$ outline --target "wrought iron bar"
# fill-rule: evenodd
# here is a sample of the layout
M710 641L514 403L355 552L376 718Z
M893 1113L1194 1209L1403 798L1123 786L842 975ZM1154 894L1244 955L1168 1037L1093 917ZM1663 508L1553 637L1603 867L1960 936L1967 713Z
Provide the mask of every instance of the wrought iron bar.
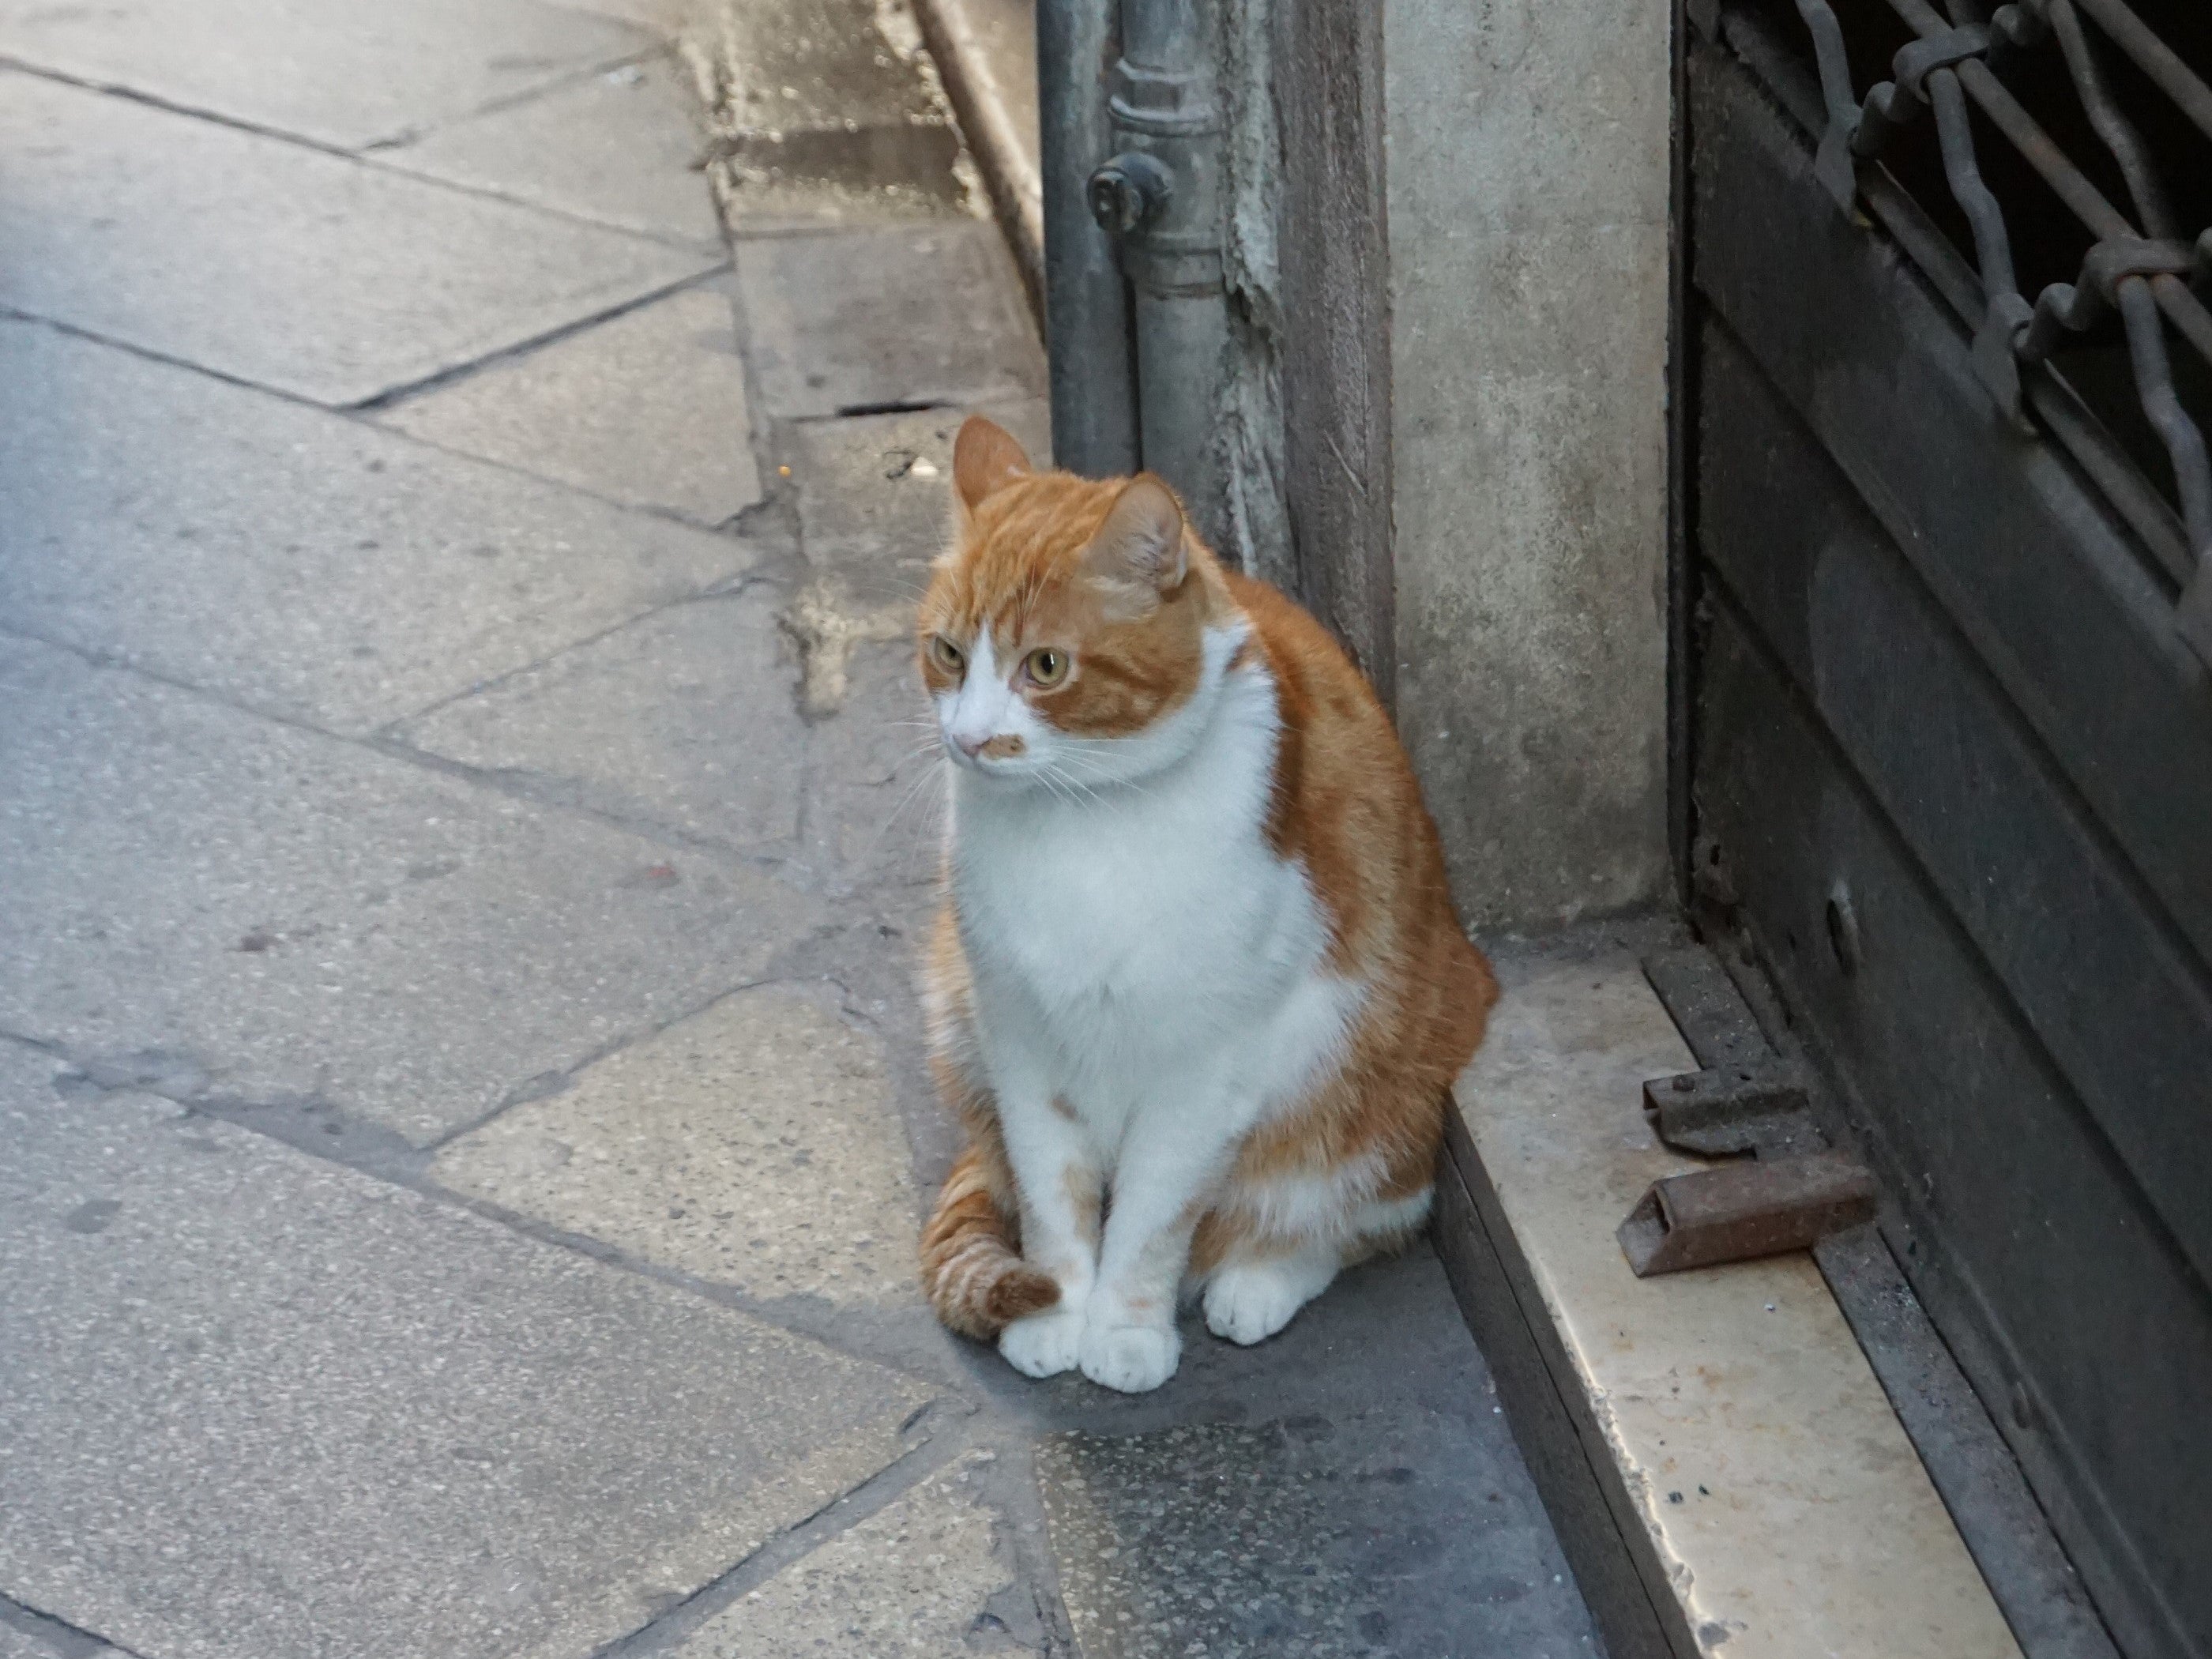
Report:
M2212 88L2199 77L2120 0L2079 0L2081 7L2115 44L2162 90L2207 137L2212 137Z
M1796 0L1797 9L1812 37L1827 122L1815 156L1815 177L1846 214L1854 213L1856 188L1852 149L1861 124L1860 109L1850 84L1846 46L1840 23L1827 0Z
M1887 0L1917 38L1895 54L1893 80L1870 88L1862 106L1852 100L1846 40L1831 0L1796 0L1813 40L1826 116L1815 175L1847 212L1858 215L1857 162L1877 158L1923 106L1933 108L1945 181L1972 234L1984 304L1972 349L1974 369L2007 417L2022 420L2019 363L2045 362L2068 336L2091 329L2117 310L2127 339L2139 404L2170 460L2192 567L2177 613L2183 635L2208 665L2212 665L2212 464L2203 433L2175 393L2166 324L2212 365L2212 317L2188 281L2212 279L2212 229L2187 243L2144 139L2111 93L2079 13L2082 11L2212 136L2212 92L2118 0L2012 0L1988 18L1980 0L1946 0L1948 16L1928 0ZM1975 153L1970 101L2096 239L2077 283L2050 285L2032 307L2020 292L2002 207L1982 175ZM1988 60L1992 45L2026 49L2053 35L2092 131L2117 162L2135 211L2133 220L2112 204L2007 88Z
M1977 105L2089 230L2100 240L2134 237L2137 228L2104 197L2004 86L1985 62L1973 58L1957 66L1961 85ZM2212 315L2187 288L2177 281L2153 284L2161 310L2192 345L2212 339ZM1893 9L1911 26L1927 34L1948 33L1949 26L1923 0L1888 0ZM2018 6L2006 6L1996 15L2000 32L2008 27L2007 13L2019 13Z
M2141 137L2116 106L2106 87L2071 0L2045 0L2048 19L2093 130L2118 162L2136 209L2142 229L2153 239L2170 239L2180 234L2164 191Z
M2116 301L2124 325L2139 394L2146 416L2169 451L2191 546L2200 561L2212 556L2212 466L2201 431L2180 404L2173 387L2161 318L2147 280L2129 276L2117 284Z
M1934 108L1945 175L1953 194L1970 222L1984 292L1985 311L1972 346L1972 360L1977 374L2008 421L2021 422L2021 386L2014 340L2028 326L2033 312L2018 290L2008 233L2001 210L1978 169L1966 104L1954 69L1939 69L1927 78L1927 91Z

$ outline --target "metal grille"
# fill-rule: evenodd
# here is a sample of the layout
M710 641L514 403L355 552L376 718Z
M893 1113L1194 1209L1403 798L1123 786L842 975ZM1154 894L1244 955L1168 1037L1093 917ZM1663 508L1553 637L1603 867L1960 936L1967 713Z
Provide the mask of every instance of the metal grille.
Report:
M2040 430L2070 450L2174 586L2178 629L2199 658L2212 665L2212 471L2203 428L2212 417L2212 89L2200 71L2210 32L2195 0L2177 6L2179 50L2122 0L2019 0L1989 11L1981 0L1948 0L1948 15L1926 0L1794 0L1802 41L1809 40L1825 113L1815 174L1846 214L1893 221L1866 188L1874 168L1926 213L1978 273L1979 295L1965 296L1976 374L2002 415L2025 432Z

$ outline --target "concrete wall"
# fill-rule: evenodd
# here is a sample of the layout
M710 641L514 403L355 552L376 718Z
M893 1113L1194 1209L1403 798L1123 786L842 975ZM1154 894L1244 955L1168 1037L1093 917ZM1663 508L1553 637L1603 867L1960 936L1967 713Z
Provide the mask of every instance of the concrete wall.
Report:
M1382 0L1397 714L1447 843L1455 892L1470 925L1510 929L1624 908L1666 890L1665 401L1669 181L1669 9L1666 0Z

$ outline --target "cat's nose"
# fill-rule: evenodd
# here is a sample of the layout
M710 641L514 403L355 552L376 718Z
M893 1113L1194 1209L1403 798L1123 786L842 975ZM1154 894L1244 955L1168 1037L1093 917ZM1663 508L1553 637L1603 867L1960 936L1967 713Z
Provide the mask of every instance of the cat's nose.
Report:
M978 757L981 750L990 740L989 734L968 736L954 733L951 739L957 748L970 759Z

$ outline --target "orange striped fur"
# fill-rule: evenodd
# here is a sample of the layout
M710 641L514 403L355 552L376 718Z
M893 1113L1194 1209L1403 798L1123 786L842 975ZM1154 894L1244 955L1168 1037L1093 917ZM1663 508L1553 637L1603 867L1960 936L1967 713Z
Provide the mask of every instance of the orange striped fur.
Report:
M923 1238L923 1282L943 1322L969 1335L998 1335L1010 1360L1035 1376L1075 1364L1114 1388L1152 1387L1175 1367L1176 1284L1204 1296L1208 1325L1240 1342L1271 1334L1342 1264L1401 1244L1424 1224L1450 1083L1481 1041L1496 983L1454 915L1437 836L1389 717L1353 664L1314 619L1273 587L1222 568L1156 479L1091 481L1031 469L1012 438L978 417L963 427L955 455L956 534L920 610L920 664L957 767L946 900L923 971L933 1060L940 1091L970 1133ZM1207 936L1207 896L1176 888L1211 859L1239 891L1219 896L1224 915L1277 905L1274 938L1312 938L1302 979L1250 991L1251 1031L1222 1014L1221 1053L1251 1042L1248 1100L1231 1077L1217 1109L1237 1126L1216 1146L1168 1111L1158 1121L1189 1139L1191 1169L1146 1167L1143 1202L1122 1188L1133 1137L1147 1133L1149 1098L1121 1099L1108 1062L1184 1007L1243 995L1235 945ZM1120 937L1114 896L1086 896L1078 866L1060 915L1044 837L1081 838L1127 864L1131 915L1157 902L1162 921ZM1164 1014L1111 1028L1111 1010L1140 1004L1149 987L1114 978L1164 931L1181 930L1158 975L1220 958L1187 994L1164 985ZM1186 848L1167 840L1182 817L1146 807L1178 790L1227 825ZM1073 1055L1066 1086L1048 1091L1007 1034L1042 1018L1029 1049ZM1028 1003L1083 1021L1095 1001L1109 1025L1059 1031ZM1266 1071L1310 1039L1316 1057L1287 1082ZM1129 1064L1155 1093L1180 1086L1139 1052ZM1110 840L1120 821L1162 842L1124 849ZM1042 965L1054 981L1024 1000L1018 976ZM1035 1095L1003 1098L994 1066ZM1191 768L1218 765L1219 800ZM1257 766L1245 794L1237 767Z

